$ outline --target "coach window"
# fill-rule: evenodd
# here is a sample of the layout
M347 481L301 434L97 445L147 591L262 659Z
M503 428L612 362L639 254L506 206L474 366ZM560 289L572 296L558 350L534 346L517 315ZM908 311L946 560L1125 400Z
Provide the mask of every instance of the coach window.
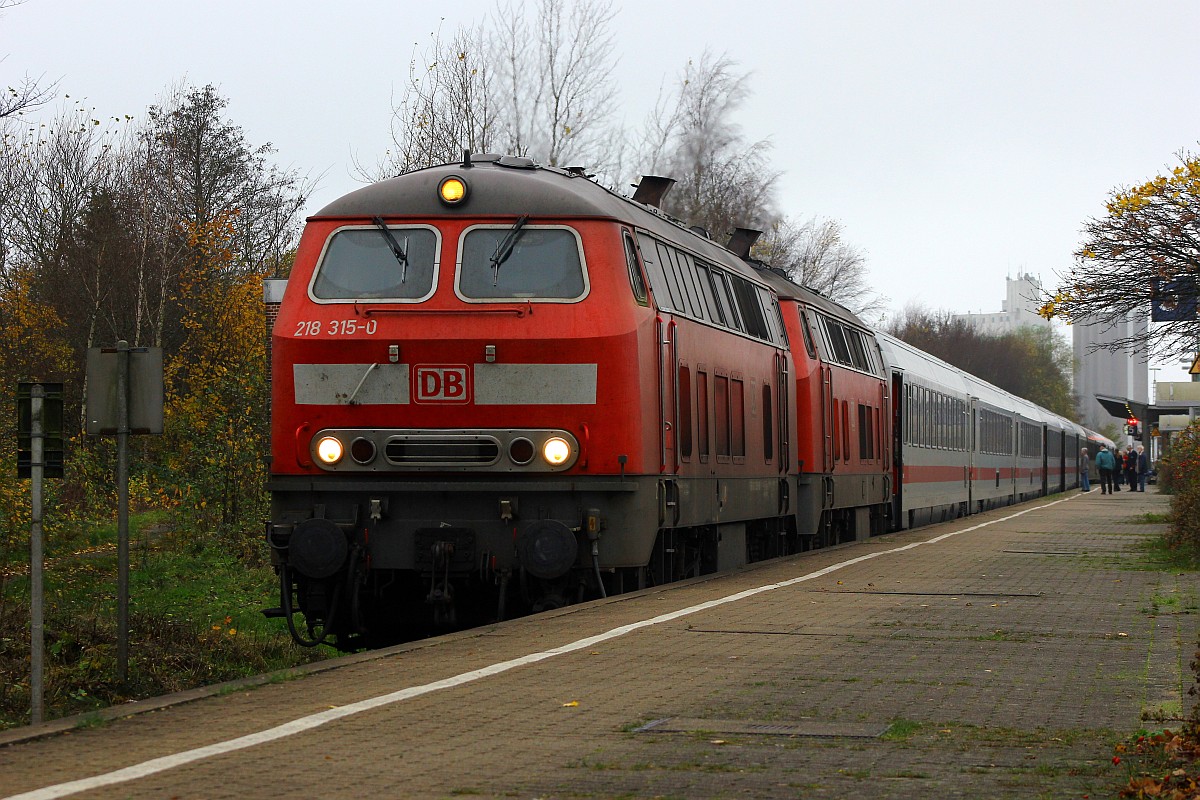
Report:
M647 291L639 263L636 246L631 235L626 232L623 237L627 260L627 266L632 290L638 304L644 306L648 305Z
M469 228L463 237L456 287L459 296L466 300L495 301L518 300L571 301L580 299L587 293L588 285L583 263L582 249L578 235L573 229L563 226L538 226L527 224L521 227L514 225L486 225Z
M692 396L691 381L691 373L689 367L681 363L678 368L678 394L679 412L677 421L680 457L684 461L690 461L692 453L692 411L691 400Z
M434 229L423 226L393 227L356 226L338 229L330 238L322 254L310 288L311 297L317 302L365 299L417 302L429 298L434 292L440 241Z
M708 373L699 369L696 374L696 406L697 428L697 443L699 460L703 463L707 463L709 459L709 423Z

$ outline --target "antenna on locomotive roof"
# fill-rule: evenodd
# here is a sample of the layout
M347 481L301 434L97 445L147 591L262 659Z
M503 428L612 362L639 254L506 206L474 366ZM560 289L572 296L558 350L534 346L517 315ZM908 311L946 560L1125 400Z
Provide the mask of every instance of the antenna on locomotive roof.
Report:
M466 169L470 169L473 165L471 161L471 153L469 149L464 148L463 153L463 161L462 168Z
M633 201L657 208L675 183L676 179L659 176L644 175L638 185L633 196Z
M744 259L748 258L751 248L763 232L758 230L740 227L735 227L726 248L734 254Z

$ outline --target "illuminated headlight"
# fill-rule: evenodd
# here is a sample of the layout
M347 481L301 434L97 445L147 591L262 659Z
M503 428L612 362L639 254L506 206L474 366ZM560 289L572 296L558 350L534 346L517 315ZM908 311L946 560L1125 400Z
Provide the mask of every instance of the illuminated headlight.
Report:
M558 437L553 437L546 440L542 447L542 456L547 463L552 466L559 466L565 463L572 456L572 450L571 446L565 439Z
M316 453L319 460L326 465L332 465L337 463L342 459L344 451L343 443L336 438L327 436L319 440L316 447Z
M438 188L438 194L441 201L448 206L454 206L462 203L466 198L468 191L466 182L461 178L457 176L448 176L441 181Z

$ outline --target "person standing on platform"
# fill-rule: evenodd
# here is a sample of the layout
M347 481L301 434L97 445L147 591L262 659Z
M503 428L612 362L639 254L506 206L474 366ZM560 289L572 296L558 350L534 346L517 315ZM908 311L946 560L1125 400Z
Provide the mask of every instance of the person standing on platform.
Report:
M1110 494L1115 491L1113 483L1113 473L1115 465L1115 458L1112 452L1106 447L1101 447L1095 459L1097 468L1099 472L1102 494Z
M1117 492L1121 491L1121 484L1124 478L1124 452L1118 447L1112 452L1114 462L1112 467L1113 487L1112 491Z
M1138 491L1145 492L1145 487L1147 478L1149 471L1149 462L1148 457L1145 452L1144 446L1138 444L1137 451L1137 467Z
M1125 479L1130 492L1138 491L1138 453L1134 451L1134 445L1128 445L1125 454Z
M1081 490L1084 492L1090 492L1090 478L1089 474L1090 460L1087 448L1085 447L1081 449L1079 464Z

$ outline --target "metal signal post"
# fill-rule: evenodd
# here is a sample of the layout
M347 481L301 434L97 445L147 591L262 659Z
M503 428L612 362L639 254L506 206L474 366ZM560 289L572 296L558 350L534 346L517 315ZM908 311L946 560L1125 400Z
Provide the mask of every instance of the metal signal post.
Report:
M92 435L117 435L118 543L117 678L125 682L128 673L129 537L128 489L129 469L128 437L132 434L161 434L163 430L162 348L131 348L126 340L120 340L115 348L94 348L88 351L87 434Z
M44 560L42 532L42 495L44 464L44 432L43 417L45 390L41 384L35 384L31 390L31 516L31 580L30 585L31 607L31 725L42 723L44 715L44 593L43 574Z
M17 477L31 480L30 587L31 679L31 724L38 724L44 720L44 559L43 522L43 487L45 478L61 478L63 457L62 420L63 385L59 383L23 383L17 385Z

